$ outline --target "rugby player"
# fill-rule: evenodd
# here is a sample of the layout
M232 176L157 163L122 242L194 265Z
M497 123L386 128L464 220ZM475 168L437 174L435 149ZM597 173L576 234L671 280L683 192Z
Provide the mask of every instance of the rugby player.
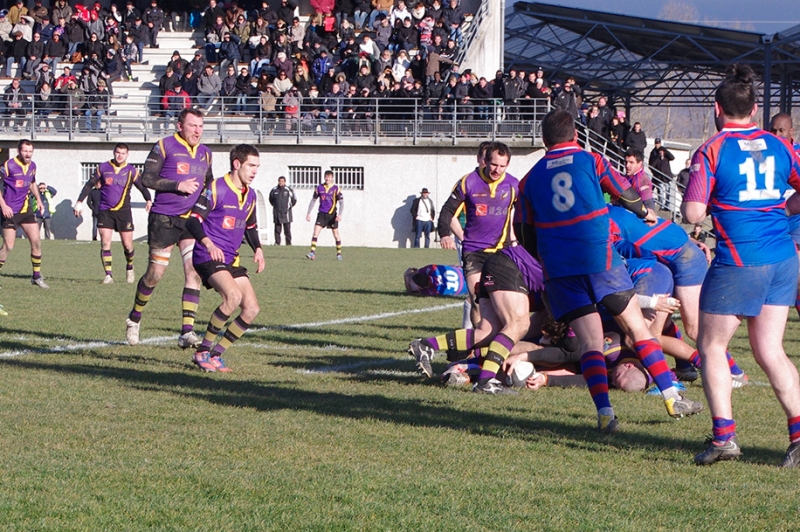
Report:
M36 200L40 214L44 214L44 206L36 182L36 165L32 160L34 149L33 142L24 138L17 143L17 156L5 162L0 169L0 224L2 228L4 242L0 250L0 268L2 268L9 254L14 248L17 228L21 227L30 242L31 252L32 273L31 283L43 289L49 288L41 274L42 253L41 249L40 230L35 218L29 195L32 194Z
M731 403L732 384L725 354L728 344L743 319L747 320L749 338L755 360L765 372L788 419L789 445L783 463L784 468L800 466L800 383L797 369L783 350L783 338L789 307L794 303L797 287L798 257L789 232L784 195L790 187L800 191L800 165L789 142L762 130L752 121L757 111L754 73L748 66L732 65L715 93L715 114L718 133L701 146L693 155L689 183L680 209L687 223L702 223L709 211L713 217L717 245L716 256L705 278L700 295L699 332L697 342L703 366L704 389L712 417L712 440L707 449L694 457L696 465L709 465L721 460L737 459L741 455ZM800 213L800 194L789 199L789 212Z
M700 412L702 405L683 397L673 385L659 342L652 336L645 322L629 276L609 239L609 220L603 196L603 190L639 216L655 223L655 214L647 211L635 189L599 155L583 151L578 144L573 118L562 109L547 113L542 123L543 139L548 152L529 172L523 196L526 216L523 226L525 246L539 258L545 273L545 286L553 317L570 325L581 344L581 367L598 414L598 429L606 434L615 431L618 424L608 396L608 378L603 353L603 327L596 305L601 303L615 319L626 335L632 339L635 352L662 392L668 413L671 417L682 417Z
M332 170L327 170L324 175L324 183L316 187L310 202L306 219L310 222L315 203L320 200L319 210L314 228L310 251L305 257L314 261L318 237L323 228L331 228L335 240L337 255L337 260L343 260L341 242L338 225L341 220L343 211L343 196L337 185L333 184L334 176Z
M138 345L142 311L169 264L172 249L177 244L181 253L185 280L182 298L183 321L178 343L181 348L197 347L201 342L193 330L200 292L201 280L192 265L192 252L195 242L185 225L194 205L213 178L211 150L199 142L203 132L203 113L195 109L183 109L179 115L175 134L156 143L147 158L142 176L142 184L157 191L150 211L148 225L149 263L146 271L138 283L133 307L126 321L126 338L130 345Z
M99 182L101 195L97 224L101 240L101 260L105 273L103 284L113 284L111 243L113 230L119 233L126 260L126 281L132 284L135 280L134 268L133 225L130 198L131 185L137 188L146 202L145 208L148 213L152 204L150 192L142 184L135 166L127 163L129 148L125 143L118 143L113 150L114 159L99 164L94 174L84 186L74 207L74 215L80 217L84 201L91 191Z
M250 186L257 174L260 164L259 153L253 145L239 144L230 151L230 172L223 177L214 180L195 206L185 226L196 240L192 261L206 289L214 288L221 296L223 301L214 311L209 321L205 335L193 358L193 363L208 372L226 372L230 370L221 357L229 347L244 334L259 312L259 305L245 268L241 266L238 251L244 237L254 251L254 261L257 266L256 273L263 271L265 263L256 223L257 194ZM226 323L237 308L241 309L239 315L226 327Z

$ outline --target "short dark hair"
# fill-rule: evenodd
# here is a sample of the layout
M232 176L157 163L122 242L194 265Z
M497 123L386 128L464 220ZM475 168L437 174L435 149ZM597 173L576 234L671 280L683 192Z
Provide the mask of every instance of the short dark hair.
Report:
M324 172L324 176L332 175L330 176L335 177L334 174L335 173L331 170L327 170Z
M258 157L259 153L255 146L248 144L240 144L233 147L230 152L230 167L232 171L234 168L234 161L238 160L240 163L244 164L250 156Z
M486 152L487 147L491 144L491 141L484 141L479 144L479 145L477 154L480 160L484 160Z
M18 151L22 149L22 147L28 145L32 147L34 146L32 141L28 139L20 139L18 142L17 149Z
M629 148L625 153L625 157L633 157L638 162L642 162L644 158L644 155L642 151L638 149L634 148Z
M747 65L734 64L728 68L724 79L715 92L715 101L720 107L726 116L734 118L740 118L749 117L756 102L755 75L752 69Z
M129 147L127 144L123 143L117 143L114 148L114 152L115 151L118 149L123 149L127 151L129 151Z
M575 136L575 132L574 119L570 113L564 110L558 109L548 112L542 121L542 135L544 143L549 146L572 141Z
M204 117L202 110L191 108L186 108L181 111L178 117L178 122L182 125L184 124L187 116L190 115L200 118Z
M486 147L484 156L484 160L487 165L491 160L492 156L495 154L506 157L510 160L511 156L511 152L509 147L504 143L494 141L496 142L490 142L488 146Z

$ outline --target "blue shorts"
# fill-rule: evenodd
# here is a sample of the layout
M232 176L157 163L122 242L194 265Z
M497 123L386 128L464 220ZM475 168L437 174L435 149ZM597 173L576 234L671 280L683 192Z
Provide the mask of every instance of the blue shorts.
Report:
M667 266L672 273L675 286L695 286L703 284L708 268L706 257L702 250L693 242L689 241L684 244L682 249L676 256Z
M794 215L789 217L789 221L790 235L792 239L796 246L800 246L800 215Z
M606 296L626 291L633 291L633 285L624 265L620 265L606 271L590 274L562 277L545 281L545 289L552 313L555 319L559 321L566 315L580 308L597 304Z
M764 305L781 306L794 306L797 293L798 259L795 255L778 263L760 266L746 266L742 267L712 263L702 287L700 297L700 310L710 314L731 315L749 317L759 316Z
M635 291L637 295L651 296L657 294L662 294L671 295L673 290L673 275L667 267L660 263L654 263L650 272L645 275L639 276L634 284Z

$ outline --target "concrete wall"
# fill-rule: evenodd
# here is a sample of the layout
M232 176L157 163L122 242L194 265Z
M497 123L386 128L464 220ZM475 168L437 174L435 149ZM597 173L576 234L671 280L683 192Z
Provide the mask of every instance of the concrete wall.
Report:
M407 147L277 146L261 146L261 169L253 187L262 193L265 199L280 175L288 175L288 167L297 165L320 166L323 171L331 166L364 166L364 190L344 190L345 207L343 220L340 225L344 246L391 247L410 247L413 240L410 204L423 187L427 187L438 209L447 198L455 182L475 167L475 147ZM37 179L55 187L58 193L54 200L56 211L53 217L53 231L56 238L86 240L91 239L91 218L87 208L82 219L75 218L71 209L82 188L80 165L85 162L102 162L112 157L113 144L89 144L49 143L38 141L33 158L37 165ZM293 235L295 245L308 245L314 224L305 221L305 216L312 194L311 189L295 189L298 200L294 213ZM509 171L513 175L521 178L544 153L541 149L515 147ZM132 195L135 229L134 238L146 237L146 215L141 195L134 188ZM228 146L214 145L214 174L221 177L228 169ZM273 244L271 211L268 207L259 221L264 243ZM130 144L130 163L140 163L145 160L151 144ZM0 142L3 156L16 156L16 146ZM330 232L324 232L320 239L320 246L330 246L334 243Z

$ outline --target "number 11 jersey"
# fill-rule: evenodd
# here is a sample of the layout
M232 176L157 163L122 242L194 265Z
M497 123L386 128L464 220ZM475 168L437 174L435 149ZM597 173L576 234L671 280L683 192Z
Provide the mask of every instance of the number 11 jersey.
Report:
M757 266L781 262L797 252L790 237L784 195L789 188L800 189L800 165L788 142L751 124L743 127L726 127L708 140L695 152L690 170L690 179L683 200L709 204L717 240L716 261L722 264L738 266Z

